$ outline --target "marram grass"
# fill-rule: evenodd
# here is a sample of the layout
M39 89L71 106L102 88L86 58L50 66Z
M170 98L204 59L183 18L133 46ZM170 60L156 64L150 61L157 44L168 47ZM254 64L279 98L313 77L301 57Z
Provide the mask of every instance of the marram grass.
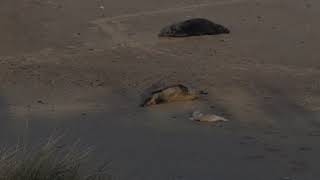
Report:
M82 151L77 150L77 145L65 146L57 146L61 138L50 138L46 143L38 148L30 150L18 146L14 148L0 150L0 180L110 180L111 178L105 171L105 166L102 166L91 173L87 172L83 167L90 167L86 161L91 151L89 149Z

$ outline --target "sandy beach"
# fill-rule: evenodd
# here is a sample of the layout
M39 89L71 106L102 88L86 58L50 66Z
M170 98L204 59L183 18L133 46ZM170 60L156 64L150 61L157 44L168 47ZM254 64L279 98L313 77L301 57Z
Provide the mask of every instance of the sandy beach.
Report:
M32 144L40 142L56 131L66 134L66 143L80 139L82 143L95 147L95 160L111 160L110 173L120 180L316 180L320 179L319 163L320 137L320 58L319 47L320 33L320 1L312 0L145 0L129 1L125 0L1 0L0 7L0 145L7 146L23 141ZM157 37L161 28L174 22L198 17L206 18L230 28L231 34L171 39ZM183 84L196 90L206 92L197 101L171 103L144 108L139 107L144 93L149 90L164 87L173 84ZM194 122L189 119L193 111L213 113L229 119L227 123L215 124Z

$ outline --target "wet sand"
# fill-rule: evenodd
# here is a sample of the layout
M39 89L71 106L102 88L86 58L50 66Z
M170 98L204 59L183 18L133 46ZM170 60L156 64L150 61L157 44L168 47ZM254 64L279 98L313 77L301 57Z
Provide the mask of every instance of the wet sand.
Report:
M41 1L37 0L2 0L0 4L0 119L0 141L3 146L23 141L31 144L40 142L55 131L66 133L68 143L80 138L83 144L94 146L97 160L111 160L110 171L117 179L144 180L170 179L203 180L219 179L260 180L285 179L300 180L315 180L320 178L318 169L320 128L319 112L320 106L320 79L318 46L320 26L318 21L320 2L313 0L268 0L177 1L150 1L102 0L98 1L72 0ZM178 39L159 39L156 35L162 27L171 23L193 17L204 17L226 26L232 34ZM180 83L209 93L196 101L175 103L145 108L139 107L142 94L151 87L158 87ZM206 124L189 121L189 115L196 110L218 114L228 118L230 122L218 125Z

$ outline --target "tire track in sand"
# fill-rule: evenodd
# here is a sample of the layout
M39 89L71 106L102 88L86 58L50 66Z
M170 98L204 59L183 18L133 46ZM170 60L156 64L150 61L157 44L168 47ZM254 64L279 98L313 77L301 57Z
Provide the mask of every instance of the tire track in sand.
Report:
M103 21L104 22L121 20L129 18L144 16L147 16L159 14L173 12L178 12L191 11L198 8L203 8L213 6L225 5L241 3L253 1L251 2L258 2L258 0L230 0L228 1L222 1L206 3L195 4L186 6L178 7L163 9L156 10L150 11L145 11L129 14L125 14L117 16L109 17L97 20L96 23Z
M157 50L153 49L149 46L145 46L139 42L133 40L125 33L126 29L125 24L120 23L121 20L124 20L137 17L157 15L167 13L177 13L181 12L192 11L198 8L205 8L215 6L228 5L240 3L253 2L257 2L260 0L230 0L228 1L219 1L207 3L203 3L190 5L179 7L169 8L150 11L143 11L135 13L127 14L116 16L103 18L93 21L92 23L99 26L103 31L111 36L112 44L121 44L127 47L138 48L144 51L152 52L158 54L167 54L167 52L162 52L161 50ZM173 54L168 54L171 56L178 56Z

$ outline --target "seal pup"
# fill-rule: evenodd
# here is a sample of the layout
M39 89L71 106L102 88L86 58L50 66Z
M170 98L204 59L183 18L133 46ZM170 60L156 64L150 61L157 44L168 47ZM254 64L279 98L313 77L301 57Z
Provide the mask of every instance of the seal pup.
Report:
M197 94L193 91L192 91L185 86L180 84L171 86L155 91L151 93L151 96L144 100L144 102L140 105L143 107L159 104L167 103L171 102L182 101L189 101L194 100L198 98Z
M195 19L191 19L184 21L172 24L163 28L158 35L160 37L187 37L192 36L211 35L224 34L228 34L230 33L229 29L219 24L214 23L206 19L200 18L193 18Z
M190 119L194 121L205 122L209 122L213 123L220 122L225 122L230 121L220 116L213 114L204 114L198 111L194 111L196 112L193 112L191 117Z

